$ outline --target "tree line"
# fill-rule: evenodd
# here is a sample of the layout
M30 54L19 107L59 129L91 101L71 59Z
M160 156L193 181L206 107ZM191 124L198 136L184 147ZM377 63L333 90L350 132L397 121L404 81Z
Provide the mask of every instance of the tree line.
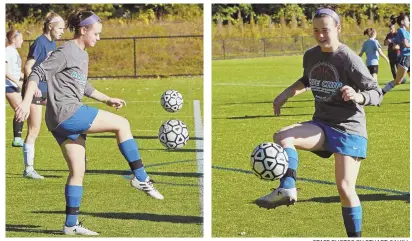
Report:
M262 21L276 24L297 26L304 25L307 21L312 19L316 9L323 7L328 7L334 10L344 19L351 19L353 23L359 24L363 21L370 21L382 23L387 23L391 15L399 15L402 11L409 16L410 8L410 4L379 4L371 3L369 4L331 4L327 5L323 4L212 4L212 18L215 24L235 24L246 23L253 24Z
M101 17L106 18L121 18L132 19L137 17L143 13L154 20L161 21L171 15L178 16L182 19L189 20L192 18L204 15L203 14L203 4L6 4L6 19L8 24L13 23L20 23L25 21L38 22L42 21L47 12L52 11L59 13L61 16L66 17L75 10L81 8L92 11Z

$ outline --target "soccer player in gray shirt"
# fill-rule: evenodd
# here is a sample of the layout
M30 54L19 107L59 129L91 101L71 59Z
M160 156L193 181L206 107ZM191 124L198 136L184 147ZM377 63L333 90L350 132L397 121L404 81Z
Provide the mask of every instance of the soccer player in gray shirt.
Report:
M63 233L69 235L98 235L98 233L85 228L78 220L79 209L83 191L83 177L85 173L85 142L87 133L93 133L110 132L115 133L119 148L134 174L131 185L137 189L156 199L163 199L162 195L155 189L144 168L136 142L133 138L128 120L116 114L82 104L82 98L86 96L102 102L117 109L121 108L127 103L123 100L109 97L95 89L88 81L88 53L84 50L88 47L93 47L100 38L100 34L102 30L102 24L100 18L92 12L80 10L69 16L68 25L70 31L74 32L74 39L65 43L52 53L49 58L34 69L28 78L28 84L23 102L16 109L16 114L20 120L27 120L30 110L30 104L39 81L46 81L48 90L46 109L46 124L59 144L67 163L70 173L65 187L66 209L66 220L63 227Z
M305 52L303 59L304 75L273 100L274 115L279 115L281 107L290 98L306 91L310 86L315 100L315 111L312 121L291 125L276 132L273 137L275 142L283 147L288 155L289 168L281 180L280 186L267 195L256 200L256 204L265 208L275 208L282 205L291 205L297 201L297 191L295 185L298 157L296 149L310 151L324 158L329 158L333 153L335 160L335 177L342 207L342 215L348 237L360 237L362 229L362 211L360 201L355 189L356 181L360 166L360 160L366 158L367 140L367 134L365 114L363 106L368 105L379 105L382 99L382 91L379 87L377 82L371 75L359 56L339 41L339 34L341 29L339 16L332 9L324 8L316 11L313 21L314 36L318 45Z

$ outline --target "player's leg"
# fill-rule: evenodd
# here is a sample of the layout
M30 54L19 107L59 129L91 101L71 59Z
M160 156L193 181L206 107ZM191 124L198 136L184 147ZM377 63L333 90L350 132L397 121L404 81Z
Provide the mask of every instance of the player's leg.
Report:
M83 136L79 136L75 141L69 139L65 141L61 144L61 149L69 170L69 175L66 182L65 191L66 208L65 212L66 214L66 218L65 223L63 228L63 232L68 235L97 235L99 234L88 229L83 226L78 222L78 218L81 201L83 192L83 179L85 172L85 140Z
M15 147L22 147L23 145L23 140L21 139L23 126L24 122L18 122L14 116L13 121L13 135L14 137L12 142L12 146ZM22 102L22 98L19 92L7 92L7 89L6 91L6 98L8 102L13 109L13 110Z
M282 146L287 154L289 166L285 175L281 178L279 187L267 195L256 200L256 204L261 207L268 208L276 208L277 206L294 204L297 200L297 193L295 185L298 163L298 153L295 149L311 151L322 151L325 140L325 135L323 130L318 126L309 122L292 125L284 128L275 133L273 137L274 142Z
M131 181L132 186L138 189L143 191L154 198L159 199L163 199L163 196L155 189L146 172L142 161L136 141L135 141L131 132L129 121L123 117L103 110L99 110L93 122L90 127L87 131L87 133L93 133L110 132L115 133L117 141L118 146L122 154L127 161L131 169L135 176Z
M395 79L390 82L388 82L384 88L382 90L384 94L385 94L391 90L397 85L401 84L404 79L405 79L407 71L408 71L409 67L409 56L404 56L400 58L399 59L398 66Z
M342 207L342 214L346 230L348 237L360 237L362 229L362 210L359 198L356 192L356 181L359 171L360 166L360 162L359 158L344 155L335 153L334 155L335 159L335 176L337 187L339 194Z
M28 178L39 179L43 179L44 177L40 175L36 172L34 168L35 146L35 142L39 134L43 115L42 114L42 105L35 104L31 104L30 109L30 114L28 118L27 123L28 129L23 148L23 153L25 169L24 172L24 177Z

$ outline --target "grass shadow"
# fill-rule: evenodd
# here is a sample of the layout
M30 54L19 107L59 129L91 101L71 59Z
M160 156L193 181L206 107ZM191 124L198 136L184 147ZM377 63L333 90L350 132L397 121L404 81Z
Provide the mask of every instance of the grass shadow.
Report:
M293 115L282 115L278 116L272 115L259 115L251 116L247 115L243 116L239 116L223 118L224 119L229 119L233 120L240 119L248 119L265 118L275 118L288 117L305 116L313 116L313 114L295 114ZM215 119L223 119L221 118L212 118Z
M395 200L405 201L410 204L410 194L402 195L391 195L379 193L380 194L358 194L360 200L363 201L397 201ZM316 197L304 200L299 200L299 202L310 202L329 203L337 203L341 202L339 196L331 196L329 197Z
M24 178L22 174L18 173L6 173L6 178ZM64 176L54 175L46 175L39 173L46 178L61 178ZM48 170L40 170L40 169L37 171L50 171ZM28 180L30 180L29 178Z
M114 135L95 135L91 134L86 137L88 138L99 138L108 139L110 138L114 139L117 137ZM158 139L158 136L133 136L134 139ZM203 140L203 138L201 137L190 137L189 140Z
M168 176L185 177L192 177L201 178L203 177L203 173L187 172L189 173L181 172L155 172L147 171L147 173L151 175Z
M45 230L40 229L36 229L41 227L42 226L30 225L6 224L6 232L14 232L33 233L51 234L58 235L63 235L62 231L60 230L51 230L43 229Z
M165 215L146 213L137 213L115 212L94 213L90 212L81 212L81 215L86 215L101 218L115 219L128 220L137 220L157 222L182 223L180 224L203 224L203 218L196 216L172 215ZM65 211L32 211L32 213L41 214L65 214Z

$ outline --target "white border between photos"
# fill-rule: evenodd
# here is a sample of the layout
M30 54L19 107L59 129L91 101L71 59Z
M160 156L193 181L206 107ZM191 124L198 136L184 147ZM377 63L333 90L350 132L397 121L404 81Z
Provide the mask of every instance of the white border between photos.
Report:
M133 1L127 0L123 0L122 3L192 3L204 3L204 85L203 92L204 143L204 214L204 238L184 238L184 240L210 240L212 237L212 217L211 202L212 204L211 169L211 164L212 156L211 152L212 122L212 110L211 105L212 101L211 82L212 75L211 62L212 56L211 52L212 48L211 33L211 4L226 3L302 3L302 0L285 0L281 1L277 0L230 0L169 0L160 0L156 1L150 0L137 0ZM0 132L0 161L3 165L0 175L0 213L3 213L0 224L0 239L5 238L5 204L5 166L5 121L1 121ZM397 0L393 1L385 0L387 1L377 0L373 1L367 0L354 0L336 1L338 0L322 1L307 0L303 3L392 3L404 3L404 1ZM30 3L28 0L6 0L1 5L0 13L1 23L1 31L5 34L5 3ZM349 240L338 238L249 238L248 240L320 240ZM5 120L5 98L1 98L0 103L0 120ZM350 239L353 240L409 240L406 238L362 238L360 239ZM119 2L118 0L89 0L88 3L112 3ZM54 0L53 3L84 3L87 1L72 0L70 1ZM159 240L160 238L120 238L123 240ZM31 238L9 238L6 240L31 240ZM213 238L217 240L238 240L238 238ZM83 238L67 238L63 240L83 240ZM182 238L162 238L168 240L182 240ZM1 38L1 46L5 45L5 38ZM36 238L36 240L53 240L49 238ZM4 73L4 65L0 65L1 73ZM51 3L43 0L35 3ZM109 238L97 238L100 240L109 240ZM4 55L0 55L0 60L4 60ZM410 129L410 136L412 136L412 129ZM412 234L412 226L409 233ZM409 109L412 110L411 104ZM410 92L411 97L412 99L412 93Z

